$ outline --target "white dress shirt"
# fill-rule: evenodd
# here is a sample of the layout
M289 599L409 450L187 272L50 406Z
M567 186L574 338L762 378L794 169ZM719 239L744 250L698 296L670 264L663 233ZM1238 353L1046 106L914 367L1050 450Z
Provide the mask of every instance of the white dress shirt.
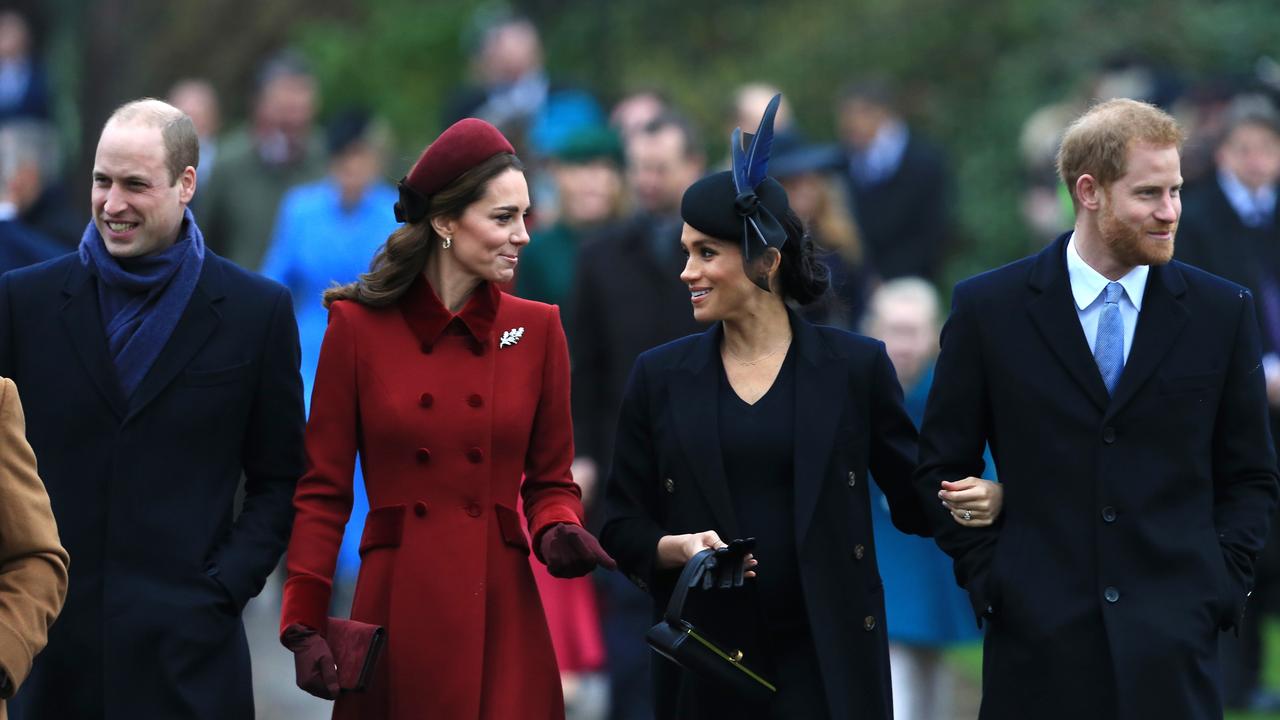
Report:
M1071 289L1079 319L1091 352L1095 349L1099 319L1104 301L1104 289L1110 281L1086 263L1079 254L1072 235L1066 249L1066 263ZM1118 303L1124 331L1123 357L1126 364L1132 344L1149 272L1149 266L1141 264L1116 281L1120 283L1124 291Z

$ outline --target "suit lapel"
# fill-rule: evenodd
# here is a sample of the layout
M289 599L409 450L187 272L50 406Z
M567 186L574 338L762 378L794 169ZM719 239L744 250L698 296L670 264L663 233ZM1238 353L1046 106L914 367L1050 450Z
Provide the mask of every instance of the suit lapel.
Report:
M1188 320L1188 313L1181 301L1186 289L1180 270L1171 265L1151 267L1131 349L1107 411L1108 417L1113 416L1128 403L1156 369L1179 335Z
M199 279L186 308L161 352L129 401L129 418L138 415L191 361L217 326L220 320L215 304L222 299L222 273L213 254L207 254Z
M719 352L721 325L717 324L700 335L673 376L670 388L670 411L678 440L697 483L708 503L714 519L723 532L722 539L727 541L738 536L738 529L724 468L718 425L719 364L714 355Z
M95 284L90 273L79 263L73 263L63 290L66 299L61 309L62 323L86 373L106 400L118 420L124 417L126 404L107 345Z
M844 404L841 400L848 397L848 371L826 348L815 328L789 310L798 356L795 371L794 452L794 510L797 547L801 547L821 493L827 467L832 455L837 427Z
M1065 249L1070 232L1040 253L1033 264L1028 281L1033 293L1027 308L1040 334L1068 373L1100 411L1105 411L1111 401L1085 337L1075 307L1065 263Z

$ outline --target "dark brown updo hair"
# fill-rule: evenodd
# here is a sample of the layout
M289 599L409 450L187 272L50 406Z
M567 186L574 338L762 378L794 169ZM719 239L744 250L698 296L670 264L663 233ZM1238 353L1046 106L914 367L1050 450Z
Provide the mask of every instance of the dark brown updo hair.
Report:
M431 220L438 217L457 218L471 205L483 197L491 181L508 170L524 171L525 167L515 154L499 153L469 169L448 185L428 198L426 215L419 221L405 223L392 232L384 244L374 255L368 272L361 274L356 282L331 287L323 293L323 304L327 309L335 300L352 300L367 306L382 307L395 303L408 289L425 268L428 258L436 251L441 239L432 226Z
M803 222L795 212L788 208L781 218L781 224L787 233L787 240L780 249L781 260L778 272L778 279L782 296L801 305L808 305L825 296L830 284L829 270L817 257L814 243L806 231Z

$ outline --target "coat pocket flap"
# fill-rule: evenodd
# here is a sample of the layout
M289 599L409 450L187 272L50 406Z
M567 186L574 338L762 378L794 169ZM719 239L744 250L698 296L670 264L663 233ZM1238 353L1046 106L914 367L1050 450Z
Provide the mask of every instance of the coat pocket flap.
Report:
M367 552L375 549L387 547L398 547L401 543L405 510L406 506L402 504L374 508L367 514L358 553L362 556Z
M521 550L527 555L530 551L529 541L523 530L520 516L515 510L495 503L495 514L503 540L508 545Z
M1171 394L1212 389L1218 386L1222 377L1222 373L1216 372L1209 372L1175 377L1160 377L1159 382L1159 389L1162 394Z
M186 385L199 386L207 386L224 384L234 382L246 376L252 363L246 362L234 366L212 369L188 369L181 376L182 383Z

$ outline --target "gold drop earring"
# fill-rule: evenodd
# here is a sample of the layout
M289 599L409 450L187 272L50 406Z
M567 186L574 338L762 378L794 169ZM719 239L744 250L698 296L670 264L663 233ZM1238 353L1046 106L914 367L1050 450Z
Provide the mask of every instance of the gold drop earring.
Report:
M450 249L452 242L452 236L450 235L445 237L445 238L442 242L441 247L444 249Z

